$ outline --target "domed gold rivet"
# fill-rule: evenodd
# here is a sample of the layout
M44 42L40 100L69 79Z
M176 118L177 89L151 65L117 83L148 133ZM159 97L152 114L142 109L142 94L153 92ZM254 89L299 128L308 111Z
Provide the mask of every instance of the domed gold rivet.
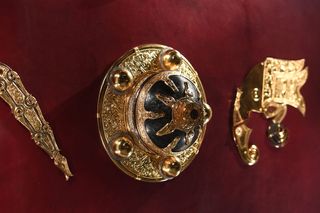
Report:
M169 70L177 70L181 64L182 60L182 58L179 52L175 50L171 49L167 50L165 50L161 55L160 61L164 69Z
M235 131L235 132L237 136L241 136L243 132L241 127L237 127Z
M133 151L133 146L131 140L127 137L123 136L114 140L113 144L112 145L113 151L115 155L122 158L126 158L130 157Z
M172 156L165 158L162 163L161 168L163 174L168 177L175 177L179 175L181 171L181 165L178 159Z
M21 117L22 116L24 112L23 113L23 108L18 106L18 108L17 106L14 110L14 115L17 117Z
M15 76L13 72L14 71L8 71L7 73L7 77L9 81L11 81L15 80Z
M131 87L133 82L133 77L130 71L118 69L115 69L111 75L111 80L113 85L116 90L120 91L124 91Z
M25 98L26 105L30 106L34 106L37 102L35 98L32 96L30 95Z

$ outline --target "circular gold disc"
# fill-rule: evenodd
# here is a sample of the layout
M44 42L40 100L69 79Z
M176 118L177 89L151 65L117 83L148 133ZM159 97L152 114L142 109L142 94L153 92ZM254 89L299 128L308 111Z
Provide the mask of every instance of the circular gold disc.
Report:
M101 86L98 102L98 110L97 114L99 131L103 145L109 156L122 171L138 180L153 182L158 182L171 179L180 174L191 162L199 150L204 136L206 123L211 118L211 109L206 102L205 94L197 73L188 61L178 51L163 45L152 44L135 47L117 60L108 71Z

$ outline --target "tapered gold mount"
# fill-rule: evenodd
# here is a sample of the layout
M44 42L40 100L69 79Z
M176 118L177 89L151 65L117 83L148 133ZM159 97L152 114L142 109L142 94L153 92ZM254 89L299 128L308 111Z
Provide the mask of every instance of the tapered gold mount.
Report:
M10 67L4 64L0 63L0 96L10 107L15 119L19 121L30 133L32 138L39 147L48 154L51 159L53 159L54 163L64 174L66 180L73 176L69 168L67 160L60 152L54 136L53 131L44 117L42 113L39 105L35 97L34 97L28 92L24 86L20 77L17 72L13 71Z
M102 84L99 96L97 112L99 131L103 145L112 160L122 171L138 180L153 182L165 181L176 177L188 166L199 151L204 135L207 123L212 115L211 107L206 103L205 94L197 73L191 65L177 50L161 45L152 44L137 47L129 51L114 63L107 73Z

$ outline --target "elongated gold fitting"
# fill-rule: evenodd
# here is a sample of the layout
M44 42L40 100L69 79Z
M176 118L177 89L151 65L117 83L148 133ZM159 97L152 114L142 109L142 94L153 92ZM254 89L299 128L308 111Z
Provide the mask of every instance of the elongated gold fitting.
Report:
M48 154L50 158L54 160L54 163L64 174L67 181L72 176L73 176L69 168L66 158L61 154L57 144L52 130L48 122L44 118L38 103L35 97L28 93L21 81L20 76L8 66L0 62L0 96L4 101L8 103L16 119L24 126L28 129L30 133L32 138L38 146Z

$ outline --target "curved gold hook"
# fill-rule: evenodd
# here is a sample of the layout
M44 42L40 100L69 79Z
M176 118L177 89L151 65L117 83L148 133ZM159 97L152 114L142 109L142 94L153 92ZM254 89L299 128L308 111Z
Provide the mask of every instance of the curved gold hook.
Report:
M0 62L0 96L4 101L8 103L16 119L24 126L28 129L30 133L32 138L38 146L42 149L54 160L54 163L64 174L67 181L71 176L73 176L69 168L66 158L61 154L54 137L53 132L49 124L44 118L36 99L32 95L28 93L23 85L19 75L8 66Z
M255 66L249 73L244 82L242 88L237 90L236 98L234 103L233 120L233 136L238 148L239 153L243 161L249 165L253 165L258 161L260 153L258 147L255 145L249 145L249 141L252 130L247 126L246 122L249 118L251 112L263 113L266 118L271 120L267 133L269 139L274 147L279 148L285 145L287 138L287 132L281 123L285 116L287 111L287 105L290 105L298 109L304 116L306 109L304 99L300 92L301 87L305 84L308 74L308 70L304 66L304 60L284 60L271 58L267 58L264 62Z

